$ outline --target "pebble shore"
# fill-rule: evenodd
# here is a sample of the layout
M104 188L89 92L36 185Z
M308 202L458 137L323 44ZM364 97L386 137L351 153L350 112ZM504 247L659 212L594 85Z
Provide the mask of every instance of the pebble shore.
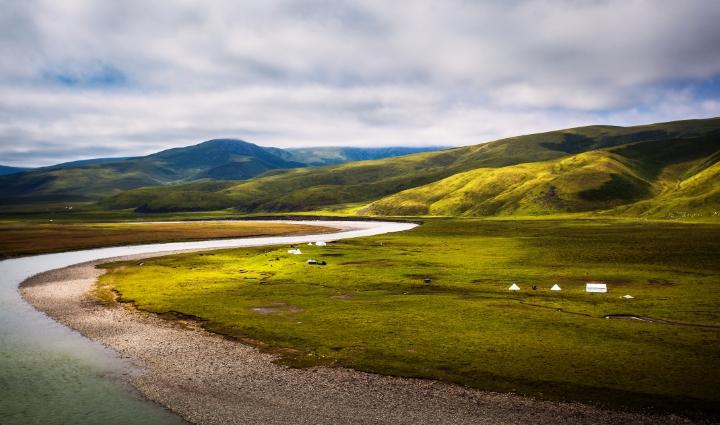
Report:
M114 350L137 366L137 372L128 374L127 379L143 396L165 406L189 422L196 424L557 424L690 424L690 420L676 416L654 416L605 410L577 403L556 403L513 395L479 391L434 381L376 375L342 368L319 367L306 369L294 369L272 363L274 356L186 323L169 321L124 305L105 306L92 300L87 294L103 271L95 268L96 261L40 274L23 283L21 293L28 302L54 319ZM150 257L143 255L123 258L137 260Z

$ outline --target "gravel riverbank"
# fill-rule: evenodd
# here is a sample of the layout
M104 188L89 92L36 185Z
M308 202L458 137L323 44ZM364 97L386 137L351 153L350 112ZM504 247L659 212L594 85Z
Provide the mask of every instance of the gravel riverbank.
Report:
M692 423L687 419L674 416L650 416L602 410L581 404L540 401L519 396L478 391L433 381L383 376L339 368L293 369L271 363L274 357L256 349L205 331L190 324L167 321L122 305L106 307L95 302L86 295L102 272L95 268L96 261L40 274L23 283L21 293L28 302L51 317L129 358L139 369L126 378L146 397L167 407L192 423L203 424L527 424L625 424ZM122 259L149 258L147 254Z

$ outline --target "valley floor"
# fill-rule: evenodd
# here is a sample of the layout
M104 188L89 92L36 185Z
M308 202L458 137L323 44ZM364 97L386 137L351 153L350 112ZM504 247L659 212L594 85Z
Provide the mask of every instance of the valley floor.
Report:
M720 309L720 267L715 254L720 251L720 225L614 220L515 220L429 219L423 225L405 232L341 241L324 246L301 246L302 255L288 254L288 246L243 249L176 255L148 260L140 268L136 262L107 264L111 271L102 277L96 296L111 303L116 294L139 309L172 318L193 317L206 330L256 345L277 355L276 363L299 367L334 366L387 375L434 379L484 390L521 394L549 400L579 401L630 409L658 409L674 412L715 412L720 400ZM585 282L607 282L610 291L605 294L585 294ZM626 319L606 320L607 315L629 315L653 318L655 322ZM309 258L326 262L324 266L306 264ZM513 282L520 286L520 292L507 291ZM548 289L556 283L563 289L559 293Z
M646 415L608 411L581 404L543 401L514 395L484 392L428 380L401 378L359 372L344 368L315 367L307 369L296 369L274 364L279 355L264 353L257 349L200 329L191 321L170 321L118 304L107 306L87 298L87 294L102 271L91 263L45 273L26 282L22 288L23 296L35 306L61 322L129 357L142 368L142 372L128 378L145 396L170 408L191 422L201 424L377 424L382 423L405 424L497 424L520 423L549 424L565 423L582 424L624 424L691 423L679 416Z

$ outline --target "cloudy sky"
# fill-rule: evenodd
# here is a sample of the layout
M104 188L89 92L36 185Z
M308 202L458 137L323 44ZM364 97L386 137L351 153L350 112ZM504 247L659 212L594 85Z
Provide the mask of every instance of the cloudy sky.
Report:
M720 1L683 0L471 1L453 0L389 2L385 0L233 1L61 0L0 0L0 164L36 166L89 157L138 155L219 137L239 138L262 145L284 147L331 145L377 146L400 145L469 145L517 134L598 123L625 125L720 115Z

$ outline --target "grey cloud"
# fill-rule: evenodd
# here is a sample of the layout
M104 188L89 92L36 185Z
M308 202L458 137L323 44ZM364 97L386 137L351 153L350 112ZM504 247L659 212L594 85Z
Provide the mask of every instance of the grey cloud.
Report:
M0 20L0 163L17 163L23 158L6 150L10 139L23 144L27 161L35 154L36 162L56 162L48 152L67 158L71 151L100 153L105 146L120 155L134 155L215 137L236 137L266 145L291 146L309 145L470 144L519 133L601 122L624 124L719 115L718 98L698 92L698 84L720 74L720 3L712 0L672 1L668 0L528 1L498 2L464 0L388 2L379 0L223 1L205 3L131 0L116 2L4 0ZM49 150L39 141L50 140L69 149L62 152Z

